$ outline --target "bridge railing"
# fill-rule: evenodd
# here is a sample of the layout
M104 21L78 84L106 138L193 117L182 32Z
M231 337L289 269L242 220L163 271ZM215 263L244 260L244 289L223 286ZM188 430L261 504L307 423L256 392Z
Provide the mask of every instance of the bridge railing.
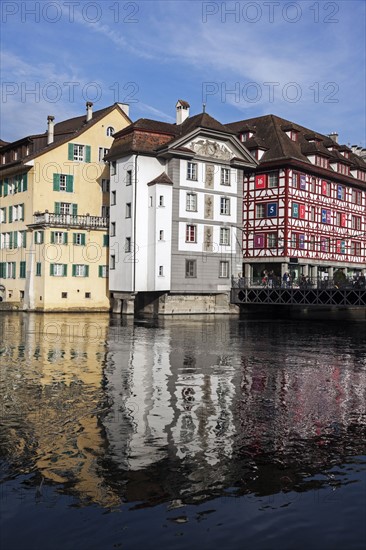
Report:
M261 288L306 289L320 289L324 290L333 288L338 289L353 289L364 290L366 287L365 277L351 278L341 282L333 279L313 278L300 276L299 278L284 280L280 277L275 276L271 277L267 276L268 277L255 277L251 278L243 277L238 278L232 277L232 288L239 288L243 289L254 288Z

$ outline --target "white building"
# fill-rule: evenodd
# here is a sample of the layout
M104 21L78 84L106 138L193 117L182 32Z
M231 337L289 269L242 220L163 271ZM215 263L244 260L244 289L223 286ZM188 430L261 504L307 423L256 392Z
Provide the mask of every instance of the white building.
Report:
M242 271L242 184L244 171L253 171L257 164L246 148L232 132L205 112L189 118L189 103L179 100L176 105L176 125L142 118L115 135L114 143L107 157L111 164L110 239L110 287L114 310L133 313L133 305L136 297L136 309L158 313L187 313L226 312L230 311L228 297L232 277Z

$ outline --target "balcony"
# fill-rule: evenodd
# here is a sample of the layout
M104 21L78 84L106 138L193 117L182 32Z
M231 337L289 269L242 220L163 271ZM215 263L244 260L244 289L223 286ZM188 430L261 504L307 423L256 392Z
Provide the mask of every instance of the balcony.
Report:
M35 213L33 217L33 223L29 224L28 227L33 228L45 227L50 226L54 227L77 228L92 229L99 230L108 229L109 225L109 218L87 215L89 214L83 215L61 214L46 212L40 213Z

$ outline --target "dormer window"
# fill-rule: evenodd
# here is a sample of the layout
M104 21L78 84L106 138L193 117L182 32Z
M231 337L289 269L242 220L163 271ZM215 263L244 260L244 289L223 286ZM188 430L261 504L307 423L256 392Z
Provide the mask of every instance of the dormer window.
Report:
M323 156L320 155L316 155L315 158L315 164L323 168L329 168L329 162L327 158Z
M293 141L295 142L297 141L298 131L293 129L286 131L286 135Z
M249 131L248 131L241 133L241 141L244 142L245 142L250 139L253 135L253 133Z
M342 163L338 163L338 172L345 175L349 175L349 166L346 165Z

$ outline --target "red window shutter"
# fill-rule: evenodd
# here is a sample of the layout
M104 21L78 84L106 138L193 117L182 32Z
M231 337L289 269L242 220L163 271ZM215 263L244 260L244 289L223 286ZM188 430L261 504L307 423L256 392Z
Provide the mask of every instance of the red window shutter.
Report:
M265 174L257 174L255 178L255 188L258 189L265 189L267 184L267 175Z

